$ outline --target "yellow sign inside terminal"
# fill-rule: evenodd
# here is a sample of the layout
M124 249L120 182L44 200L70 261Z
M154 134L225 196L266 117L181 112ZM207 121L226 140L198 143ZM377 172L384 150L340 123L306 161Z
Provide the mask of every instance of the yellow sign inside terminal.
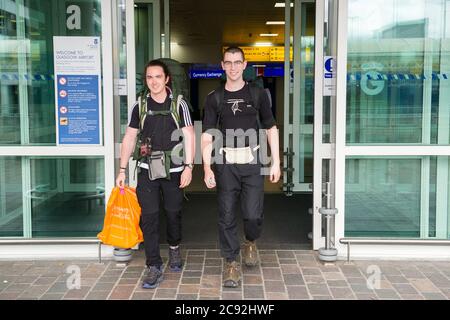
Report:
M278 46L276 47L240 47L244 52L246 60L250 62L284 62L284 46ZM293 54L292 48L290 48L290 59L292 62L292 52ZM223 48L224 51L227 48Z

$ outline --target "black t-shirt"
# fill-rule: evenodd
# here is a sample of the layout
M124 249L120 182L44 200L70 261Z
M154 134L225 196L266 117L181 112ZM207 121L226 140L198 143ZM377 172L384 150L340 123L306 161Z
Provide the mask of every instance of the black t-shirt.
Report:
M174 118L170 115L147 115L145 119L142 134L142 139L151 138L152 148L154 150L168 151L173 149L175 145L181 142L181 138L177 141L171 141L171 135L177 128ZM182 100L178 111L180 119L179 127L181 128L193 125L190 114L189 108L185 100ZM169 94L164 103L158 103L148 94L147 101L147 110L158 111L170 110L170 106L171 100ZM139 129L139 105L137 101L133 107L131 119L129 125L132 128Z
M272 113L270 101L264 89L258 87L259 101L259 108L255 108L250 91L249 85L247 84L241 89L235 92L224 90L224 100L218 108L216 106L217 103L213 91L206 97L203 122L203 131L217 127L218 115L217 110L222 110L220 115L219 128L225 136L227 129L241 129L245 131L249 129L271 129L276 123ZM259 117L262 128L258 128L257 113L259 110ZM220 88L215 90L221 90Z

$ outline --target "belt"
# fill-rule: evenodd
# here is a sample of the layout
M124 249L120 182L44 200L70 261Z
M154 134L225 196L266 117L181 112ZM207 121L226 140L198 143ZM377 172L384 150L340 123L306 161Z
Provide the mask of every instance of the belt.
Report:
M180 172L184 170L184 167L182 166L180 167L170 168L169 172L172 173L176 172ZM140 167L148 170L149 168L147 163L140 163L139 166Z

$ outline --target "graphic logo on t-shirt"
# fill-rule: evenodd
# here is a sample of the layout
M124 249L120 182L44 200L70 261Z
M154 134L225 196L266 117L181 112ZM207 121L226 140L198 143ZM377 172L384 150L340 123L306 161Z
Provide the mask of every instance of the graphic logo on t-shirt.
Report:
M227 102L228 104L232 104L231 107L231 111L232 111L234 115L236 115L236 111L242 112L243 111L239 109L239 103L243 103L245 101L242 99L228 99Z

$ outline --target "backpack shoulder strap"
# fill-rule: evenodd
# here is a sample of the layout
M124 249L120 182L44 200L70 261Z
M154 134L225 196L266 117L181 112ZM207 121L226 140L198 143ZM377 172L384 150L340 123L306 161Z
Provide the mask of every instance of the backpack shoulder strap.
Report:
M223 110L224 90L224 85L221 85L221 86L214 90L213 94L215 103L215 108L217 115L217 119L216 128L219 128L221 117L222 112Z
M139 115L139 120L140 118L139 126L139 130L142 131L144 126L145 121L147 114L147 99L144 95L144 99L142 94L138 97Z
M250 93L254 108L256 109L257 113L256 118L257 116L257 121L258 129L262 128L262 126L260 118L260 96L262 92L261 88L256 85L252 83L250 83L249 86Z
M179 94L177 97L176 101L175 103L175 99L172 99L171 106L171 112L172 118L173 118L178 129L180 128L181 120L180 115L180 111L181 103L183 99L183 95Z
M254 106L258 111L260 107L260 100L261 88L250 82L249 87L251 98L254 103Z

